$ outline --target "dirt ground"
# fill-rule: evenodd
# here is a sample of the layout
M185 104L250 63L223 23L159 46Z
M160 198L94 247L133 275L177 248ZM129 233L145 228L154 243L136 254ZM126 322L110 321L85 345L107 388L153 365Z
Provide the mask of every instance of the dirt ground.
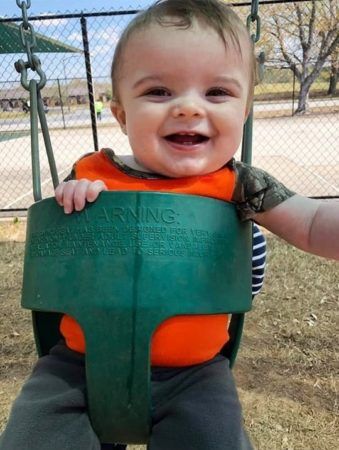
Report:
M255 301L253 311L248 314L241 350L234 371L243 406L246 426L257 450L334 450L338 448L339 434L337 425L338 409L338 339L336 324L339 293L339 268L338 263L310 256L290 247L276 238L268 236L268 265L265 287ZM2 319L0 323L0 430L4 427L11 404L36 359L29 312L21 310L19 306L23 256L25 222L0 222L0 300L2 308ZM132 450L142 450L143 446L134 446Z

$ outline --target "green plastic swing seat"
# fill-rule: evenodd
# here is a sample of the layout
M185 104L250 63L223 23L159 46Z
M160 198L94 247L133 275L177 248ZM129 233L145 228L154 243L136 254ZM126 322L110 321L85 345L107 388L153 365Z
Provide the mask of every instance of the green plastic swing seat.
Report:
M234 205L217 200L197 196L147 192L103 192L95 203L90 204L81 212L65 215L53 197L34 204L29 208L22 302L23 307L33 310L36 342L40 355L45 354L60 338L58 327L61 314L68 313L80 323L86 338L86 363L89 411L93 427L102 442L147 443L150 423L150 340L153 332L162 321L175 315L194 314L243 313L251 309L251 270L252 236L250 223L239 223Z

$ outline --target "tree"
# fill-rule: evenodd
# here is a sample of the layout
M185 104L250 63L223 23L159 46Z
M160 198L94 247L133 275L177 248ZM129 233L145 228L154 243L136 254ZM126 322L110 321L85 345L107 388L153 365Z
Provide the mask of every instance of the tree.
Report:
M300 115L307 110L307 102L311 86L320 73L327 59L336 52L339 41L339 33L337 0L311 0L307 2L297 2L276 6L266 21L267 30L277 44L277 49L283 60L293 72L300 84L298 106L295 113Z
M333 95L333 97L336 93L338 75L339 67L339 48L337 47L335 51L330 55L330 75L329 86L327 94L329 95Z

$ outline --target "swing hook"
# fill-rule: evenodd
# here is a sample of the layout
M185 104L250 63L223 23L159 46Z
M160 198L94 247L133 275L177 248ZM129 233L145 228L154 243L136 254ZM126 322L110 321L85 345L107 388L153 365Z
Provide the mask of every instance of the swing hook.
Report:
M37 55L33 54L31 56L31 62L25 62L21 59L15 62L15 68L17 72L21 74L21 83L23 87L27 90L29 90L29 86L28 75L27 69L29 68L37 72L40 78L39 82L38 82L37 86L39 90L45 86L46 82L46 76L44 72L41 67L41 62Z

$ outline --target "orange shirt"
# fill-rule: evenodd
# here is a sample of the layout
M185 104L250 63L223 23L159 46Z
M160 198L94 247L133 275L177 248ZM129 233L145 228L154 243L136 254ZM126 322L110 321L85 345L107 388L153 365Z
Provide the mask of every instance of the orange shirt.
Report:
M211 315L177 316L162 322L154 332L151 343L151 365L175 367L197 364L208 360L214 357L228 340L228 316L224 314ZM231 200L235 184L235 172L229 167L225 167L216 172L205 175L177 179L169 178L141 178L124 172L111 160L104 150L87 155L78 161L74 167L76 179L84 178L95 181L99 179L104 181L109 190L129 191L157 191L205 196L227 201ZM85 341L83 333L79 325L72 317L66 315L61 319L60 330L68 347L81 353L85 353Z

